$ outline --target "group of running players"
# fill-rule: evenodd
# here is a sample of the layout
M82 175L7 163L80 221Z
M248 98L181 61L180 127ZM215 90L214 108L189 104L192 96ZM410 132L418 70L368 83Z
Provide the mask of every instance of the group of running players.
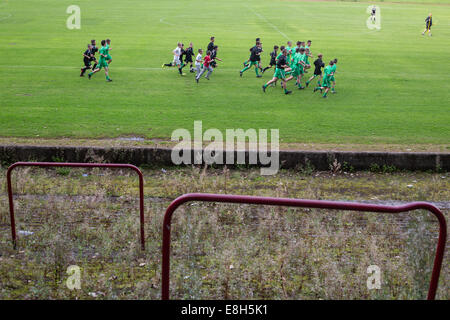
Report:
M178 43L176 48L172 52L174 56L173 61L162 65L162 67L177 67L180 75L184 77L183 69L186 65L190 64L190 72L195 74L195 79L197 83L198 83L202 75L207 71L205 77L208 81L214 68L217 66L217 61L223 61L217 57L218 47L214 42L216 37L211 37L210 42L207 47L206 55L203 58L203 49L199 49L194 63L193 59L194 53L193 45L192 41L187 49L184 48L184 44L180 42Z
M112 58L110 54L111 48L110 49L111 42L110 38L105 40L101 40L101 46L100 50L96 45L96 40L91 40L91 43L87 45L87 50L83 54L83 59L84 65L81 69L80 77L83 77L85 72L88 70L92 71L88 74L88 78L91 79L92 75L104 68L106 77L106 81L111 82L112 80L109 76L109 66L112 62ZM95 55L98 51L99 53L99 58L98 61ZM93 67L90 63L94 63Z
M313 64L315 67L314 74L305 82L305 86L302 86L302 79L311 67L309 58L313 58L311 51L312 40L308 40L307 42L297 41L294 48L291 40L285 46L278 47L276 44L270 54L270 61L268 67L262 68L261 63L262 43L260 38L256 38L256 44L250 50L250 58L243 63L244 67L240 72L241 78L244 72L254 66L255 68L256 77L260 78L265 71L274 67L275 71L272 79L262 86L264 93L269 85L275 85L278 80L281 80L281 85L285 94L289 94L293 92L287 89L287 82L295 78L298 89L304 89L309 86L311 81L318 77L318 86L314 88L314 92L319 90L323 93L323 97L326 98L330 88L332 93L336 93L335 88L335 76L337 65L337 59L330 61L327 67L322 60L323 56L320 52ZM322 76L322 68L324 69ZM278 53L278 48L281 51Z
M240 72L241 78L245 71L249 70L253 65L255 67L256 77L260 78L265 71L274 67L275 71L273 78L262 87L264 93L270 84L275 85L278 80L281 80L281 85L286 95L292 93L292 91L287 90L286 83L294 78L299 89L303 89L308 86L318 76L318 86L314 88L314 92L321 90L325 99L330 89L332 93L335 93L335 76L337 65L337 59L330 61L327 67L322 60L323 55L319 53L317 58L314 62L315 69L313 75L306 81L305 86L302 86L302 79L311 67L308 59L313 57L310 50L312 42L310 39L307 43L298 40L295 48L289 40L286 46L279 47L275 45L273 50L270 54L270 62L268 66L263 69L261 65L262 42L260 38L256 38L256 43L250 50L250 58L243 63L244 67ZM194 53L193 45L191 42L186 50L184 44L179 42L173 52L173 61L162 65L162 67L177 67L180 75L184 76L183 69L186 65L190 64L190 72L195 74L195 79L197 83L206 71L205 78L209 80L212 72L217 65L217 61L223 61L217 57L218 47L214 42L215 38L211 37L207 49L206 54L203 58L203 50L199 49L194 63L193 57ZM324 69L322 76L322 68Z
M335 75L338 61L336 58L330 61L326 67L322 59L323 55L319 53L314 63L314 73L305 83L302 87L302 80L310 67L309 58L313 58L311 51L312 40L305 42L297 41L295 48L290 40L285 46L278 47L276 44L270 54L270 61L268 67L262 68L261 63L262 43L260 38L256 38L256 43L250 50L250 58L243 63L244 67L240 72L240 77L253 66L255 67L256 77L260 78L265 71L274 67L275 71L272 79L261 87L265 93L268 86L275 86L277 81L281 79L281 86L286 94L292 93L287 87L287 82L295 78L298 89L305 89L318 76L318 86L314 88L313 92L320 91L325 99L329 91L335 94ZM189 64L191 73L195 73L195 79L197 83L207 70L205 77L208 81L217 63L221 59L217 57L218 47L215 43L215 37L211 37L207 49L206 54L203 58L203 49L199 49L194 63L193 56L195 55L192 41L186 50L183 43L179 42L172 52L174 57L172 62L165 64L161 67L177 67L180 75L185 76L182 69ZM81 78L87 70L92 70L88 75L90 80L92 75L104 68L107 82L113 81L109 76L109 67L112 61L111 52L111 39L101 40L101 49L96 46L96 41L92 39L83 55L84 65L81 69ZM431 37L432 16L431 12L425 20L426 26L423 35L428 32ZM374 6L371 13L374 21L376 10ZM99 59L94 55L99 52Z

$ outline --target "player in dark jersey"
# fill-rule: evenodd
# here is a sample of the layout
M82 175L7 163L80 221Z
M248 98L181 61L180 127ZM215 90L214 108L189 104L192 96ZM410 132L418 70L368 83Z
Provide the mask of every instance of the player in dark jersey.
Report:
M293 92L286 89L286 82L285 77L286 79L285 69L289 67L288 63L287 62L287 57L288 53L285 47L282 51L281 55L278 56L275 72L272 79L269 81L264 85L262 87L263 92L266 92L267 87L273 83L276 83L279 78L282 82L282 88L284 89L284 93L289 94Z
M263 42L259 42L259 46L257 46L257 49L259 53L257 56L257 69L262 72L263 68L262 70L261 63L261 53L263 52L262 43ZM259 75L257 75L257 77L262 77Z
M429 36L432 36L431 32L432 20L432 15L431 12L425 20L426 26L426 27L423 33L421 34L424 35L426 31L428 34L429 32Z
M376 8L374 5L371 10L371 21L374 22L376 21Z
M252 52L252 49L257 46L258 43L260 43L260 38L258 38L260 37L256 38L255 42L255 46L252 47L248 50L251 52ZM250 59L250 58L244 62L243 63L244 67L247 67L248 63L249 65Z
M218 46L215 45L211 51L211 56L210 54L211 60L211 64L210 64L212 68L215 68L217 64L216 63L215 59L217 56L217 52Z
M207 47L207 51L213 52L212 51L214 48L215 43L214 45L215 38L213 35L210 39L210 42Z
M92 49L91 43L87 45L87 50L83 53L83 57L84 67L81 68L81 72L80 77L83 77L86 70L90 70L91 69Z
M218 50L218 46L216 45L215 45L212 52L211 53L211 67L216 68L217 66L217 62L215 61L222 61L221 59L217 57Z
M274 49L270 54L270 59L269 66L265 67L262 71L263 74L266 70L267 70L273 67L274 66L276 66L276 58L278 54L277 51L279 47L276 44L273 49Z
M260 55L262 51L261 43L259 42L251 49L251 53L249 61L250 61L250 64L246 65L240 72L240 76L242 77L243 73L254 65L255 67L256 77L261 77L261 75L259 75L258 71L260 68L259 63L260 59Z
M95 62L92 68L94 70L96 69L98 62L95 56L95 55L98 51L99 50L97 46L96 45L96 40L91 40L91 57L91 61Z
M193 47L193 43L191 42L185 52L185 63L183 66L189 63L190 65L190 72L192 73L194 72L193 65L193 58L194 52Z
M314 62L315 69L314 71L314 75L310 77L308 81L306 82L306 86L307 88L309 84L314 78L319 77L318 84L319 85L320 85L322 78L322 71L321 69L325 67L325 66L322 60L323 55L320 53L319 52L318 57Z
M183 56L185 56L186 52L184 48L184 44L182 42L180 49L180 53L179 57L180 65L178 69L179 73L179 74L184 76L185 75L182 71L182 67L183 68L185 64L183 62Z

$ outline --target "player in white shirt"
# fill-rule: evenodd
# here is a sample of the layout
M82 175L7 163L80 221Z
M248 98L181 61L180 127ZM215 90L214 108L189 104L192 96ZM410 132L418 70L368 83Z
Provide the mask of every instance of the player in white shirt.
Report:
M174 55L173 61L171 63L163 64L162 67L166 67L178 66L179 73L182 75L180 55L181 55L182 45L182 43L178 42L177 47L172 51Z
M196 77L200 74L202 66L202 57L203 51L204 50L200 49L198 50L198 54L195 61L196 73Z

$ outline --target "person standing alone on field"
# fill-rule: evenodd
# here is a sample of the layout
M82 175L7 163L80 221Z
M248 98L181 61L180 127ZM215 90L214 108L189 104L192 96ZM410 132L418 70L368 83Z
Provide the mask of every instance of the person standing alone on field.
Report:
M374 22L376 21L376 7L374 6L372 6L371 13L371 21Z
M424 35L426 31L428 34L429 32L429 36L432 36L431 32L432 20L432 15L431 12L425 20L426 24L426 27L423 33L421 34Z

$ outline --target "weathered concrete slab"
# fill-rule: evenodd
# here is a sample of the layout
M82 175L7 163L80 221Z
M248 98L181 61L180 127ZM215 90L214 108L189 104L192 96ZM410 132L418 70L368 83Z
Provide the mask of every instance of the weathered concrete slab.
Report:
M342 166L352 167L356 170L368 170L376 166L383 168L383 166L394 168L398 170L441 171L450 171L450 153L442 153L382 152L355 152L333 151L279 151L281 168L288 169L309 167L318 170L329 170L335 159ZM155 166L174 166L171 160L171 149L165 148L119 147L110 148L94 147L48 146L6 145L0 145L0 164L7 165L19 161L33 161L96 162L119 163L128 163L140 166L144 165ZM248 163L250 154L247 150L245 154L245 163ZM237 159L237 151L234 151L234 158ZM194 160L194 152L190 158ZM256 166L260 166L259 158Z

